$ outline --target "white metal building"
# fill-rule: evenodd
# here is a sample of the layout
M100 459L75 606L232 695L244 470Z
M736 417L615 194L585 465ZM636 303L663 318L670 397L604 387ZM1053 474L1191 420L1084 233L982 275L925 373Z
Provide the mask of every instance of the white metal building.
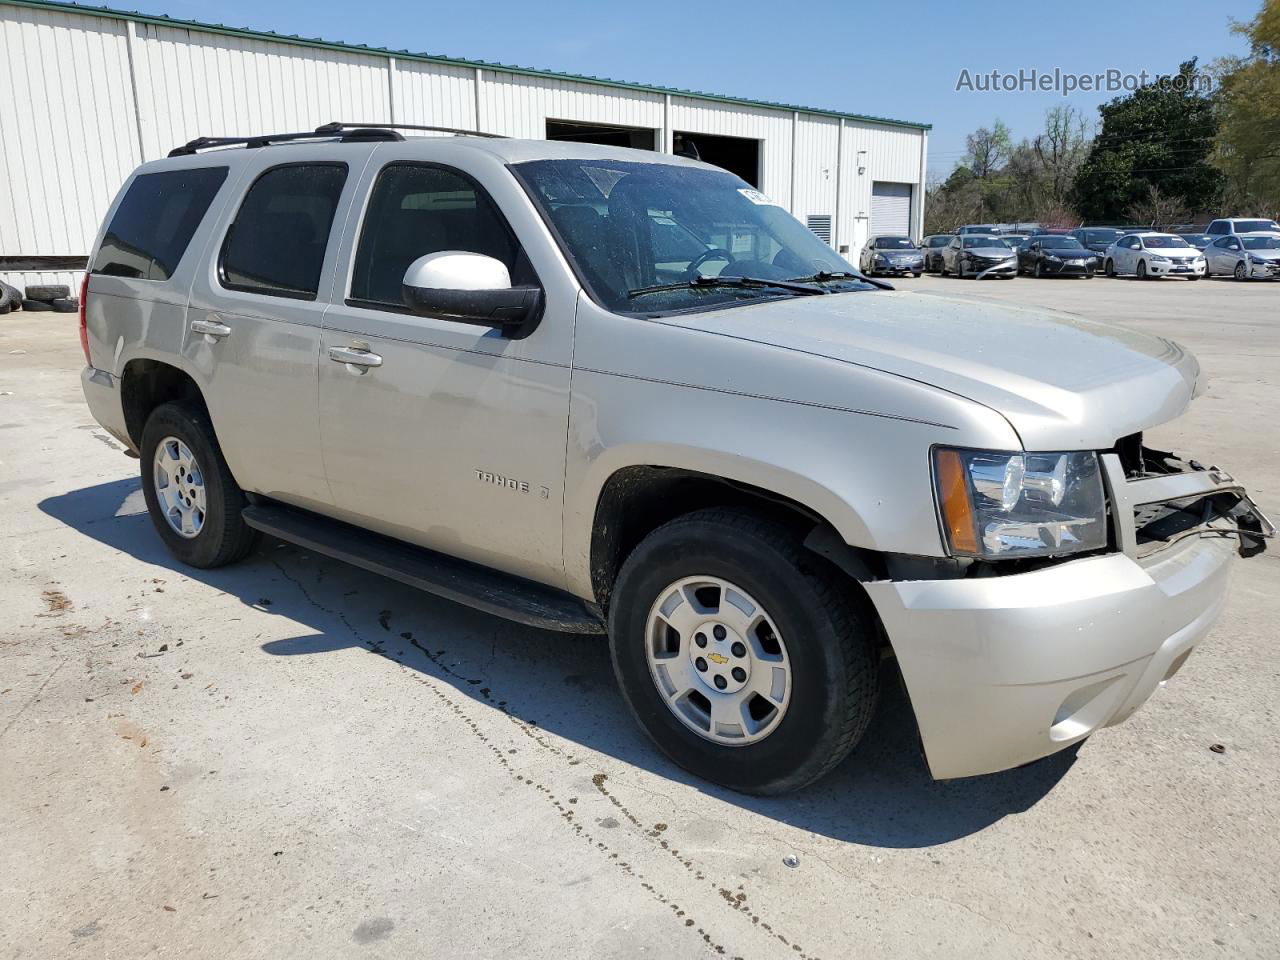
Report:
M20 287L31 282L74 285L104 212L132 168L198 136L245 135L307 130L329 121L426 124L531 138L580 139L672 152L692 144L704 160L727 167L775 199L836 248L853 255L872 232L921 233L929 125L499 65L266 33L44 0L0 0L0 278Z

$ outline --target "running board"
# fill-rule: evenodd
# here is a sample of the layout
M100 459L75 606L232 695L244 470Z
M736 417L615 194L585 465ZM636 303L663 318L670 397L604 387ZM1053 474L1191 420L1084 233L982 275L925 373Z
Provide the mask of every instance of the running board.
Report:
M500 617L542 629L577 634L603 634L606 629L600 617L585 602L562 591L368 531L303 510L262 502L245 507L241 516L250 527L305 548L385 576L421 590Z

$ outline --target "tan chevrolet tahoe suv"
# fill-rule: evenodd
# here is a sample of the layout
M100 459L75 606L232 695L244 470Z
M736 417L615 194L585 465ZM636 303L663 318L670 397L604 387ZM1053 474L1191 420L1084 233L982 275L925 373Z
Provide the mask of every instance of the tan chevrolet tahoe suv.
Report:
M140 457L144 492L158 535L182 562L207 568L245 558L264 532L533 627L608 635L620 688L635 717L662 750L691 771L737 790L765 793L801 788L838 764L862 735L876 706L881 661L896 657L934 777L995 772L1049 754L1127 717L1188 658L1221 610L1231 553L1256 554L1275 531L1229 474L1143 445L1142 430L1179 416L1203 385L1197 361L1174 342L1084 321L901 291L865 278L767 196L722 170L684 158L599 146L463 136L404 136L396 129L332 124L307 134L196 140L135 171L106 215L83 291L84 391L95 418Z

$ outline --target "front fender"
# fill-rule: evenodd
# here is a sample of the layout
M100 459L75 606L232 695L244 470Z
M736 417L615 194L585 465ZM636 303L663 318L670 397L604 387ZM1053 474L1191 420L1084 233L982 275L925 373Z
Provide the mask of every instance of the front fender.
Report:
M965 443L967 434L947 426L888 418L604 374L576 372L570 418L564 527L566 576L570 590L584 597L592 597L591 548L597 505L605 485L616 472L630 466L658 466L684 469L757 487L799 503L829 523L848 544L868 549L928 556L944 556L935 515L928 457L934 443ZM990 445L1017 445L1008 424L987 438Z

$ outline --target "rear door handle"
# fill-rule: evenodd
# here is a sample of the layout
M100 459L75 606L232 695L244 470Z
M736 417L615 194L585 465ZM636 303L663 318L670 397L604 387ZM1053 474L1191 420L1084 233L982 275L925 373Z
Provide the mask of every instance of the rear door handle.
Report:
M365 373L367 368L380 367L383 361L382 357L369 351L367 346L353 345L348 347L334 346L328 348L328 355L330 360L348 365L348 367L360 368L351 372Z
M212 340L224 338L230 335L232 331L230 327L218 321L197 319L190 322L190 330L195 333L204 335Z

